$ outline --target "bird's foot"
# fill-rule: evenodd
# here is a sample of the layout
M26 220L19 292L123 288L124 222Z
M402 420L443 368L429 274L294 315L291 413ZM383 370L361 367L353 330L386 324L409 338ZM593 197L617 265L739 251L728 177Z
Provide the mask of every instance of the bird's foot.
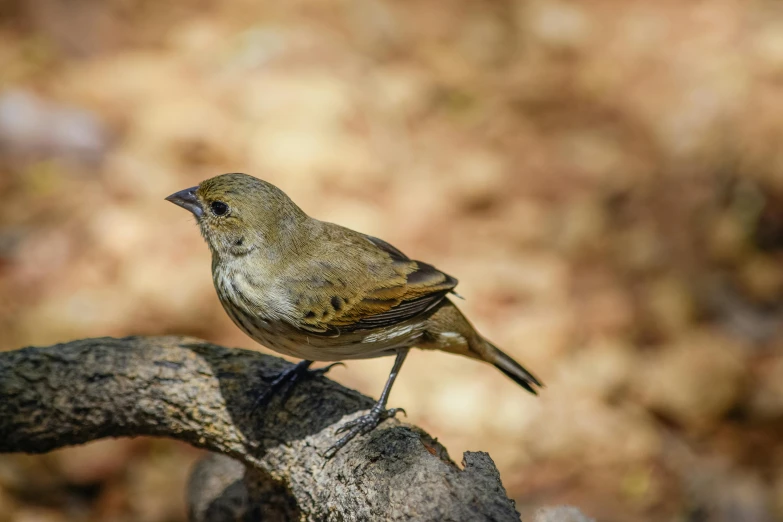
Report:
M251 415L260 407L268 404L274 396L279 395L283 403L287 400L295 384L311 378L325 375L332 367L344 364L339 362L330 364L325 367L312 370L308 368L313 362L304 360L282 371L262 394L258 396L251 409Z
M394 418L397 413L401 412L406 415L405 409L397 408L385 409L385 405L377 404L368 413L346 423L336 430L337 434L348 432L324 453L325 459L330 459L342 448L349 442L358 435L363 435L369 433L374 429L384 420L390 418Z

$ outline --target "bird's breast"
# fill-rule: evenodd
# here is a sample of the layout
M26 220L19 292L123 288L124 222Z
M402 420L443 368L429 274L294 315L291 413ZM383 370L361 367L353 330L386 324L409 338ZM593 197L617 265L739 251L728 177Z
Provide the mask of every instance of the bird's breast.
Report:
M270 320L289 318L295 313L293 304L288 297L287 293L279 288L279 284L263 270L247 270L247 265L240 260L236 262L219 265L213 270L213 278L216 289L222 302L227 301L235 306L246 310L251 314L260 316Z

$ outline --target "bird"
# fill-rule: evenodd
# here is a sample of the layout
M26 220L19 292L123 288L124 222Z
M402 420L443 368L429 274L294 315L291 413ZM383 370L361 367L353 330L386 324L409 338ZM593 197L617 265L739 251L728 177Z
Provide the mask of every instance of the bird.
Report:
M339 427L340 438L323 454L329 459L356 436L369 433L383 421L405 410L387 407L390 390L411 348L438 350L490 363L533 395L544 385L530 372L478 332L452 301L458 280L427 263L412 259L384 240L309 216L275 185L244 173L227 173L202 181L199 185L178 191L164 199L192 212L211 252L213 282L222 307L234 323L253 340L279 353L302 360L279 374L255 405L271 400L271 394L286 389L309 375L322 374L339 361L395 355L394 364L380 396L369 412ZM321 370L309 369L315 361L334 363Z

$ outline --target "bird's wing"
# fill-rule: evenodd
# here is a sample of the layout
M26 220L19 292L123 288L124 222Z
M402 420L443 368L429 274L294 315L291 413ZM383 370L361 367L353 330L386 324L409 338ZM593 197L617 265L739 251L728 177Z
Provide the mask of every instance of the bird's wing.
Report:
M395 325L411 319L432 309L457 285L457 280L428 264L413 260L391 245L375 237L362 235L355 236L366 245L366 249L360 249L350 263L330 263L322 259L317 261L319 268L317 278L309 280L309 285L318 291L307 293L308 297L300 300L300 309L304 314L298 319L297 326L313 333L331 335L358 330L373 329Z

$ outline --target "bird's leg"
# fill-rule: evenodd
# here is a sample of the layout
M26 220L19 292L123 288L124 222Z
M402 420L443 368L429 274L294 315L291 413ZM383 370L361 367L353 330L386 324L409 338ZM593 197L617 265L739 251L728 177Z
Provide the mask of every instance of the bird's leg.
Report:
M280 394L283 402L288 398L293 387L296 383L309 378L326 374L331 368L344 363L333 363L323 368L312 370L308 369L314 362L310 360L302 360L297 364L282 371L270 385L268 389L257 398L251 410L251 416L257 408L268 403L275 395Z
M393 418L399 411L406 412L401 408L396 408L386 409L388 398L393 384L406 357L409 351L407 348L398 351L394 364L380 397L369 413L350 421L338 428L337 433L348 432L325 452L324 456L328 459L332 458L338 451L359 434L364 434L368 433L378 426L382 421L388 418Z

